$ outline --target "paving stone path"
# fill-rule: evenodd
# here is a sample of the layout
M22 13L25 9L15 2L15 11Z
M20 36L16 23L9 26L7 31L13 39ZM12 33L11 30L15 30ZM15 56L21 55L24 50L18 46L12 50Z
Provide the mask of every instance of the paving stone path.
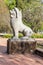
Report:
M28 54L23 54L25 55L21 54L15 54L13 55L9 54L9 56L6 52L7 46L7 39L5 38L0 38L0 65L43 65L43 58L36 55Z

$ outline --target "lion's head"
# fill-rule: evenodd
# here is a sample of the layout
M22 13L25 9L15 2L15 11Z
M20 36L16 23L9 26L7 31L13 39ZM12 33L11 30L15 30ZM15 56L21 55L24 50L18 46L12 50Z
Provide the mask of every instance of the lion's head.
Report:
M19 11L19 9L15 7L14 9L10 10L10 14L11 18L15 17L18 18L22 18L22 14L20 9Z

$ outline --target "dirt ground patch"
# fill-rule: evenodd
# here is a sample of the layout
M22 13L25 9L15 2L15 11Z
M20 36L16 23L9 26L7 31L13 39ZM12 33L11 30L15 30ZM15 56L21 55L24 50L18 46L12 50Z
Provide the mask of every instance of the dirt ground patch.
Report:
M9 54L9 56L6 52L7 48L7 38L0 38L0 65L43 65L43 58L39 56L30 54L23 54L25 55L21 54L15 54L13 55Z

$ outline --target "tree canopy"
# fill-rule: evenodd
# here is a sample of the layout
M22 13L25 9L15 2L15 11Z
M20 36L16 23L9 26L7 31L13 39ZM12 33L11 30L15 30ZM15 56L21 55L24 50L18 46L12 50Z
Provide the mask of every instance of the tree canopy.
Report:
M41 0L4 0L4 1L7 6L9 10L15 8L13 7L17 7L22 10L23 18L23 23L32 28L34 32L35 30L35 32L43 30L43 3L42 5Z

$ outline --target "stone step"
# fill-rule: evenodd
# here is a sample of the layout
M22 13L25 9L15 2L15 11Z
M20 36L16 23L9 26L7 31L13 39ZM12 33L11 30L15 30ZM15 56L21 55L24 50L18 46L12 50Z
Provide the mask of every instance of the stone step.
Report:
M43 49L39 48L37 48L35 49L43 53Z
M35 53L36 54L43 57L43 49L39 48L36 48Z

